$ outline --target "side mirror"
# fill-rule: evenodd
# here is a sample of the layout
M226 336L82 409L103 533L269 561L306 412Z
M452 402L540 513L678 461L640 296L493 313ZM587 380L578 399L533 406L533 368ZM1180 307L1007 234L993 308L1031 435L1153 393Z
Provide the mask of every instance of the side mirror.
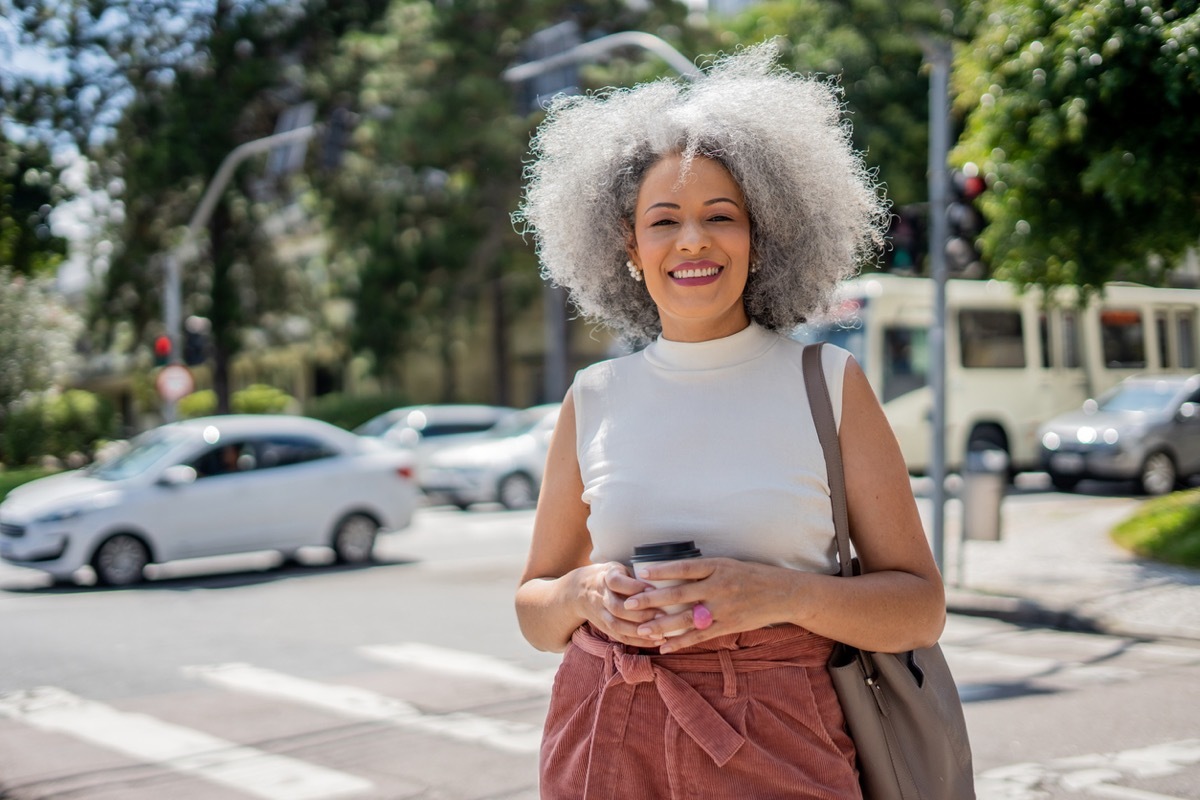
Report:
M189 485L195 482L197 478L197 474L195 469L186 465L174 465L165 469L158 479L157 484L169 487L177 487Z

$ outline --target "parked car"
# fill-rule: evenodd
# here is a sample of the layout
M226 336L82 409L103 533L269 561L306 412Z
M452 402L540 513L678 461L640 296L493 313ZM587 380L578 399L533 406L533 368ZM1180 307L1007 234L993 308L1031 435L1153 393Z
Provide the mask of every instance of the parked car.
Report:
M513 414L476 439L438 450L422 461L418 473L419 486L433 502L448 502L464 509L474 503L497 501L509 509L529 508L536 504L541 485L549 442L561 404L553 403L533 407Z
M1054 417L1039 428L1043 465L1057 488L1068 492L1082 479L1135 480L1146 494L1158 495L1170 492L1185 478L1200 471L1200 375L1156 376L1129 377L1098 399L1086 401L1081 409Z
M432 444L432 440L444 437L479 433L489 429L501 420L515 412L514 407L468 404L436 404L402 407L390 410L371 419L353 431L362 436L376 437L394 446L413 449L419 446Z
M79 470L39 479L14 489L0 505L0 558L17 565L39 569L61 580L72 580L80 569L90 565L99 584L124 585L141 581L146 564L217 555L274 550L289 556L306 545L331 547L338 561L356 564L370 560L378 531L406 528L419 501L412 455L310 418L280 415L241 415L204 418L160 426L134 439L129 449L108 461Z

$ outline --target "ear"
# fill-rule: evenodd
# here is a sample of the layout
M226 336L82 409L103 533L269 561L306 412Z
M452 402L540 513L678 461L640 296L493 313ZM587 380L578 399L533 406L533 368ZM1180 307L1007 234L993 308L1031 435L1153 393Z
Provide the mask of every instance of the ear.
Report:
M627 254L630 260L639 265L637 244L635 235L631 227L625 224L626 237L625 244Z

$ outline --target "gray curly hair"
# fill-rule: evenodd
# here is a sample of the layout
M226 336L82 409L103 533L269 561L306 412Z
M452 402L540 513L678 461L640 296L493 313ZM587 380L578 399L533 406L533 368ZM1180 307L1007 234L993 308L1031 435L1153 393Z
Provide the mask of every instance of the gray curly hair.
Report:
M626 269L626 244L642 179L649 168L666 155L681 154L684 173L695 156L712 158L723 164L742 188L751 222L751 249L759 269L749 277L743 300L749 317L770 330L787 332L828 308L838 283L878 257L890 215L876 179L851 145L849 124L843 123L841 90L835 83L801 76L777 66L775 47L767 43L716 59L695 82L665 79L627 89L609 89L585 96L556 97L531 143L533 159L525 168L525 195L513 218L520 232L534 234L543 277L568 289L573 305L636 344L652 339L662 331L657 309L643 284L631 280Z

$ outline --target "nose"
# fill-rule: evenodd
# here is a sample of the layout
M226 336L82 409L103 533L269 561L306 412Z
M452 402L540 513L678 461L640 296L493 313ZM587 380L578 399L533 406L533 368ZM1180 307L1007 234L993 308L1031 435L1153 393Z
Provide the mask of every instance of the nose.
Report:
M676 243L677 249L685 253L698 253L709 247L709 236L703 225L699 221L689 220L682 223Z

